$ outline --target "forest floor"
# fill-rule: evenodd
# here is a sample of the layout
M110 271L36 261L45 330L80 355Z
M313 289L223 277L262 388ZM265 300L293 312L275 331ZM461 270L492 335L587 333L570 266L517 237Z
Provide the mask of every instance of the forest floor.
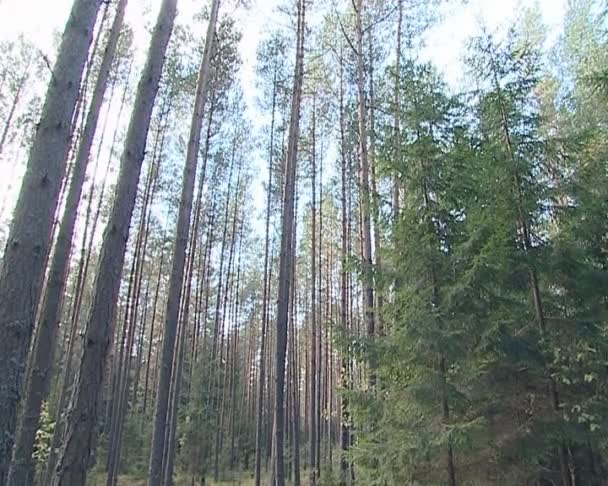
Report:
M216 482L212 479L208 479L206 482L206 486L254 486L254 481L250 474ZM118 486L146 486L147 482L145 478L129 476L124 475L119 477L118 482ZM87 483L87 486L105 486L106 479L105 474L92 475ZM192 486L192 481L190 477L183 476L176 478L175 486ZM200 485L197 482L195 486Z

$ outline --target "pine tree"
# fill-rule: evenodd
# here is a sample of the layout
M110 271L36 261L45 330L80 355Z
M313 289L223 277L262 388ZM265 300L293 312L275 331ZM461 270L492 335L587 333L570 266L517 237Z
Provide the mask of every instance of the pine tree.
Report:
M93 141L121 32L127 0L121 0L118 5L102 59L87 118L73 165L70 184L66 199L64 213L59 228L53 256L49 265L49 274L41 307L36 340L33 350L34 355L24 394L22 417L16 440L8 482L9 486L30 483L32 468L30 463L42 402L48 393L50 382L50 369L57 336L62 293L65 288L68 265L78 206L82 192L88 162Z
M275 401L274 410L274 470L276 477L276 486L285 486L284 445L284 421L285 373L286 355L292 262L294 258L293 239L295 186L301 102L304 68L305 14L305 0L299 0L297 8L296 55L294 73L294 84L292 94L288 141L284 174L285 178L283 194L283 211L281 219L281 246L279 262L279 270L278 293L276 323Z
M173 258L170 286L165 317L165 328L154 423L154 431L149 471L149 484L156 486L161 484L162 458L163 443L167 418L168 397L174 353L178 315L184 269L185 255L190 223L197 163L199 155L200 137L206 101L208 96L211 58L213 54L215 31L219 5L219 0L213 0L203 57L201 63L193 114L183 179Z
M125 143L115 198L107 227L104 234L96 278L93 301L89 312L84 340L85 344L72 397L65 439L58 460L57 468L51 484L55 486L85 482L91 454L95 451L96 439L97 406L113 323L129 229L152 111L159 84L166 50L171 33L176 12L176 0L166 0L162 4L156 25L152 35L147 61L142 74Z
M26 171L12 220L0 272L0 306L3 310L0 325L4 335L0 361L0 483L5 485L11 453L26 359L34 329L35 320L47 258L51 245L52 226L67 159L71 135L72 121L79 93L79 84L85 65L98 11L101 1L85 1L77 0L74 4L64 33L35 138L31 147Z

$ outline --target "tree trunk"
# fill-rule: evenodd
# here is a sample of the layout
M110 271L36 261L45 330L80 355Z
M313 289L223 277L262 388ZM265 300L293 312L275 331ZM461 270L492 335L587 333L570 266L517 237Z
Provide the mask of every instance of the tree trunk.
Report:
M347 333L349 329L347 261L348 249L348 226L347 222L349 209L347 198L347 167L345 129L344 96L344 78L343 53L340 52L340 90L339 94L340 110L340 143L341 165L341 254L340 307L341 311L340 320L343 333ZM349 464L347 458L350 442L349 421L350 423L348 400L347 396L342 396L340 409L340 447L341 451L340 460L340 485L345 486L348 480ZM350 351L348 348L343 354L341 362L341 384L344 390L349 389L349 355Z
M122 27L127 0L120 0L102 60L91 103L73 167L72 179L65 204L64 214L62 218L52 259L38 323L38 338L33 351L33 366L26 384L22 421L18 432L8 484L14 486L28 483L27 474L32 471L31 459L40 415L41 404L48 394L51 368L60 318L62 298L67 278L72 239L87 166L101 108L106 90Z
M376 136L375 129L375 101L374 78L373 38L371 29L368 35L369 43L369 108L370 140L369 159L370 165L371 201L371 207L373 226L373 237L374 241L373 250L375 261L375 268L374 273L381 273L382 269L380 225L380 201L377 186L376 165L377 165L375 145ZM376 310L377 332L383 334L382 310L384 302L384 295L378 287L376 290Z
M372 267L371 213L370 194L369 159L367 141L367 118L366 101L364 89L365 78L364 73L363 44L363 29L362 20L363 0L357 0L355 11L357 63L358 124L359 136L359 153L361 168L361 196L363 264L365 299L365 310L367 329L367 336L372 337L375 333L374 296L373 286ZM370 374L370 385L373 386L375 381L373 369Z
M161 256L159 264L159 268L152 308L152 318L148 342L148 348L146 362L146 368L144 382L144 395L142 407L142 425L145 418L147 409L148 396L151 358L152 351L157 309L158 304L160 287L164 268L165 251L161 251Z
M264 262L264 273L262 305L262 325L260 337L260 357L257 400L256 419L255 471L254 474L254 480L255 486L261 486L261 457L263 426L263 418L264 396L266 377L266 359L267 339L268 317L269 283L270 278L269 271L270 227L272 184L275 118L277 99L277 76L275 70L273 82L272 107L268 167L268 182L267 191L265 233Z
M62 38L58 56L47 92L41 118L34 138L20 192L14 211L0 270L0 327L3 337L0 347L0 485L4 485L7 477L17 419L17 409L20 399L25 363L34 329L35 321L48 254L50 250L52 229L68 153L70 147L71 125L79 93L80 82L85 65L101 0L76 0L74 4Z
M55 425L49 449L49 454L42 483L50 484L64 428L64 410L68 401L69 388L71 384L71 379L74 344L80 318L82 299L90 261L93 243L100 215L111 164L110 156L106 165L101 188L99 192L97 207L91 223L90 217L92 209L94 191L94 187L92 183L88 196L88 201L85 219L85 226L82 240L73 300L71 304L68 321L69 335L67 339L67 351L63 360L63 369L57 382L60 392L55 414ZM128 86L127 81L119 107L117 119L121 117L126 101ZM117 141L118 127L115 127L110 148L111 155L114 151ZM96 165L101 155L98 149ZM130 74L132 61L127 69Z
M301 486L300 455L300 425L299 378L297 356L297 328L295 324L296 317L296 260L294 257L292 269L292 286L291 290L292 294L291 309L289 319L289 367L290 372L289 377L289 381L291 393L290 398L291 405L290 410L291 416L292 440L293 448L292 452L293 456L293 486ZM294 246L295 248L297 237L297 226L294 230ZM297 225L297 207L296 209L296 227Z
M123 329L123 335L111 400L109 402L112 406L108 407L111 411L107 422L110 426L110 441L107 466L108 473L107 480L107 486L115 486L117 482L122 442L122 432L126 415L126 408L130 379L131 358L137 320L141 288L141 281L147 248L147 244L152 203L156 185L156 176L158 172L154 157L151 162L143 198L140 221L136 240L128 290Z
M517 223L520 227L524 253L529 254L532 249L532 243L530 231L530 222L526 214L523 190L520 175L516 166L516 150L513 144L511 130L509 126L506 111L502 101L501 87L494 72L494 82L495 88L501 95L499 103L505 140L509 156L513 165L513 183L518 219ZM541 295L537 269L532 259L527 262L530 291L535 311L535 315L541 338L545 339L547 332L543 300ZM557 451L560 467L562 486L573 486L572 478L575 473L571 470L567 446L562 440L557 447ZM560 401L557 383L554 378L549 376L550 400L553 411L558 415L560 411ZM547 369L548 374L551 374L551 370Z
M399 175L401 159L401 152L400 145L401 141L400 134L400 119L401 115L400 108L401 104L400 100L401 80L401 56L403 9L403 0L398 0L398 16L397 31L395 76L393 118L393 147L394 145L393 164L400 164L393 169L393 192L392 196L393 202L393 226L398 221L400 213L400 179Z
M275 382L275 464L276 486L285 486L284 449L284 402L285 380L285 360L286 352L292 261L294 257L293 238L294 214L294 200L299 130L300 109L303 79L303 66L305 26L305 1L300 1L298 7L297 40L296 57L287 153L285 172L285 187L283 199L283 207L281 235L281 250L279 262L279 281L276 324L276 345L275 349L276 359L275 367L276 371Z
M161 364L155 410L153 435L148 474L148 485L153 486L160 486L162 481L163 447L166 426L170 384L175 346L178 314L182 287L186 249L188 237L197 164L200 142L200 135L208 91L210 61L213 49L215 27L220 0L213 0L203 56L200 67L186 160L184 170L177 226L169 291L165 317L165 328L161 360Z
M312 114L312 124L311 189L312 193L311 204L311 306L310 310L311 322L311 332L310 379L309 383L310 387L310 406L309 411L310 415L309 424L310 457L309 472L309 482L310 486L316 486L319 473L319 466L317 461L318 455L317 448L318 444L317 435L318 431L317 422L318 417L317 410L318 403L317 390L320 384L317 383L317 344L318 340L317 331L317 274L316 269L317 265L316 238L317 234L316 215L317 210L316 205L316 105L315 98L313 95Z
M73 396L65 443L61 451L56 473L51 484L55 486L68 486L74 484L84 484L91 455L95 449L96 437L97 407L110 337L113 335L113 324L126 246L151 116L164 62L165 54L176 14L176 0L163 0L156 25L152 35L148 58L141 77L126 138L116 190L116 195L102 243L97 275L93 292L93 298L84 339L84 347L78 376Z

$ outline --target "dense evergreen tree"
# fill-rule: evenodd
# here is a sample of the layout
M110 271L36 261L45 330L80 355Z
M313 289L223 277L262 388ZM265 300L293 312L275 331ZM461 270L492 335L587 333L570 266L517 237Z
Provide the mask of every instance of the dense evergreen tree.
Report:
M170 484L373 485L601 485L608 480L606 283L608 117L606 8L596 0L570 0L565 7L561 33L541 23L546 8L525 1L510 25L476 28L461 50L465 85L431 61L442 48L432 24L455 22L441 14L471 8L457 3L355 0L326 5L308 0L285 0L262 25L247 25L261 3L245 2L208 2L196 15L177 11L175 0L152 1L152 10L121 0L107 4L96 22L98 1L87 7L86 29L76 28L73 17L58 44L57 68L25 38L3 41L0 63L0 170L10 181L0 180L0 216L4 221L15 206L13 224L0 233L9 242L2 257L0 309L6 324L0 393L0 445L7 454L0 454L0 485L8 474L9 484ZM158 12L145 65L141 26ZM41 176L45 186L33 192L32 180ZM40 98L48 79L51 83L44 106Z

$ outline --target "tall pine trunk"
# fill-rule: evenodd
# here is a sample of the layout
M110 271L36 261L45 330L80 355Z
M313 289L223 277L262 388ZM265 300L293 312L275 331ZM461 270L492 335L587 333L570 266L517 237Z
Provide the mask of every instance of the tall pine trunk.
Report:
M311 189L312 193L311 204L311 308L310 312L311 320L310 367L309 384L310 388L309 419L310 462L309 467L309 486L316 486L319 474L318 453L317 449L318 443L318 429L317 425L318 415L317 411L318 401L317 391L321 384L317 382L317 353L318 349L317 322L317 251L316 239L317 235L316 214L317 210L316 205L316 106L315 99L313 95L312 116L311 177Z
M213 0L202 61L200 67L196 96L190 130L190 135L184 171L173 255L169 292L165 316L165 327L155 411L153 434L148 473L148 485L153 486L161 486L163 467L163 442L167 425L167 415L169 403L169 394L177 330L179 307L181 298L185 259L191 216L202 125L209 84L209 76L211 56L213 52L214 34L220 0Z
M372 337L375 333L374 296L372 277L372 247L371 228L370 173L367 137L367 117L366 98L364 88L365 79L364 68L363 38L364 32L362 21L363 0L357 0L356 7L354 1L356 32L356 37L358 116L359 146L359 153L361 168L361 186L360 191L361 195L362 237L362 248L364 283L366 324L368 337ZM373 370L370 375L370 386L374 384L375 380Z
M285 171L285 188L283 198L283 210L281 226L281 247L279 263L279 274L277 312L276 320L275 375L275 424L274 457L276 486L285 486L284 447L284 425L285 369L287 337L292 261L294 257L293 239L295 186L299 129L300 110L303 80L305 21L305 1L300 1L298 5L297 39L296 56L287 152Z
M269 279L270 281L269 268L270 230L271 204L274 143L275 120L277 99L277 76L275 70L273 81L272 108L270 135L268 170L267 200L265 228L264 267L264 272L262 304L262 324L260 338L260 357L257 400L256 415L255 471L254 472L254 480L255 486L261 486L261 455L263 432L263 418L264 396L266 377L266 358L268 323Z
M51 245L51 234L69 149L73 117L77 102L82 74L86 63L101 0L76 0L74 4L64 32L40 119L30 152L25 173L10 227L0 271L0 331L3 337L0 344L0 486L6 483L17 418L17 410L21 396L22 381L35 322L47 260Z
M32 366L26 384L21 422L17 434L9 476L8 485L15 486L30 483L33 466L31 459L40 416L41 406L49 391L51 363L56 343L62 304L62 298L66 283L73 235L90 153L122 27L127 0L120 0L102 60L85 125L75 159L71 181L52 259L38 323L38 336L33 351Z
M396 53L395 74L393 118L393 146L394 150L393 157L393 164L398 165L393 170L393 184L392 193L393 215L393 225L399 220L400 212L401 187L399 173L401 169L400 164L402 159L400 146L401 142L400 135L401 130L400 125L401 107L401 99L400 95L401 87L401 56L402 36L403 10L403 0L398 0L398 15L397 30Z
M115 312L129 231L145 149L150 120L161 76L166 51L176 14L177 0L163 0L155 28L152 35L148 56L137 91L120 166L115 198L103 238L98 269L93 291L93 298L87 321L82 358L70 409L65 441L61 450L56 471L51 484L55 486L66 486L85 483L91 455L94 451L96 442L96 425L98 418L98 405L109 344L113 331Z
M349 205L347 199L347 165L345 129L344 82L343 53L340 52L340 85L339 98L341 171L341 251L340 306L341 311L340 320L342 332L346 334L349 329L347 260L348 252L348 223ZM340 476L339 485L346 486L348 479L349 463L347 459L350 443L350 422L348 398L343 395L341 399L340 414L340 447L341 451L340 458ZM341 360L341 371L340 376L342 388L348 390L351 379L349 364L349 357L350 349L347 349Z

